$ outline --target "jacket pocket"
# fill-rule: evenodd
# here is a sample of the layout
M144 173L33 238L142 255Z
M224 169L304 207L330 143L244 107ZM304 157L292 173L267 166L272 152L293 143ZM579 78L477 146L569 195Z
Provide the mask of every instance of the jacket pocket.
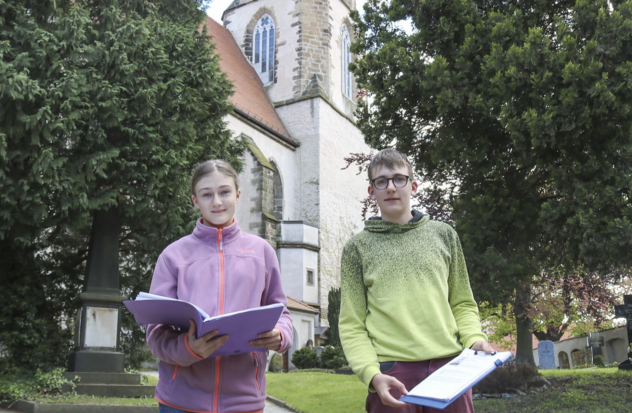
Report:
M178 370L178 365L175 365L175 367L173 373L171 377L171 379L173 382L176 378Z
M392 361L393 362L380 362L380 372L383 374L388 374L388 372L392 370L395 365L396 362Z

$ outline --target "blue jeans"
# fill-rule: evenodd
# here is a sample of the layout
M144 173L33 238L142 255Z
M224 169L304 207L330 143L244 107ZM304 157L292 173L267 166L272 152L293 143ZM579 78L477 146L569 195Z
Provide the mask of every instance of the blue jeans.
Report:
M159 413L179 413L183 412L186 413L190 413L190 412L172 407L164 405L161 402L159 405Z

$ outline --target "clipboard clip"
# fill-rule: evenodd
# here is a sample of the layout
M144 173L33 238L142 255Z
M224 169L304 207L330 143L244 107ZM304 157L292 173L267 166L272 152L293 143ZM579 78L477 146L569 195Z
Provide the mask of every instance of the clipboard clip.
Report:
M495 352L494 350L491 354L492 356L497 354L496 350ZM478 350L475 350L475 355L478 355Z

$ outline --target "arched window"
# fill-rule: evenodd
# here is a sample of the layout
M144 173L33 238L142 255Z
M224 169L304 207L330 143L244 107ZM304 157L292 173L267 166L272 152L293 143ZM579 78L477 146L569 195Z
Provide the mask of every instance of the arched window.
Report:
M255 69L265 86L274 81L274 68L275 46L275 28L273 19L269 15L264 14L255 27L253 34L253 41L254 39L252 62Z
M350 41L350 37L346 25L342 25L342 39L341 46L342 54L341 58L342 62L342 91L344 95L350 99L352 99L352 74L349 68L349 63L351 62Z

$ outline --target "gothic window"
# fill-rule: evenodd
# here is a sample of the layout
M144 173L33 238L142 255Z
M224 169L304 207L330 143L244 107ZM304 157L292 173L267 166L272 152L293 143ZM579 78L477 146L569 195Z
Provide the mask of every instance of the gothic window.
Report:
M351 61L350 42L350 37L346 25L342 25L342 39L341 46L342 54L341 58L342 62L342 92L347 98L352 99L352 74L348 67Z
M274 81L274 68L275 46L275 28L273 19L265 13L257 23L253 33L254 45L253 49L252 62L262 82L266 85Z

